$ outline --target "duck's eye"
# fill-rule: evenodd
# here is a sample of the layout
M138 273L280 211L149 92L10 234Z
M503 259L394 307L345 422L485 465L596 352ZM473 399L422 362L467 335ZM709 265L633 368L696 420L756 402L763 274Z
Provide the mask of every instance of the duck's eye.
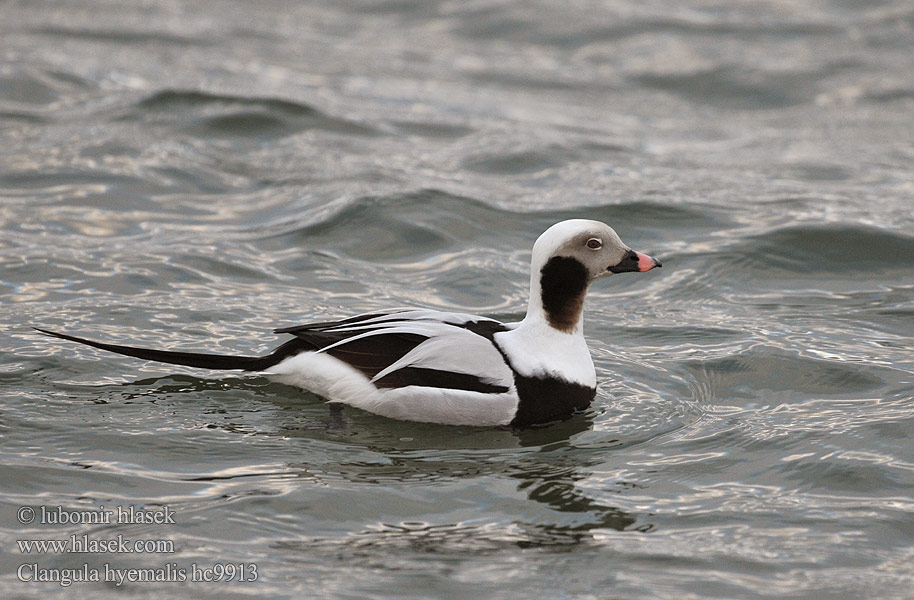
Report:
M601 240L597 238L591 238L587 240L586 245L590 249L597 250L603 247L603 245Z

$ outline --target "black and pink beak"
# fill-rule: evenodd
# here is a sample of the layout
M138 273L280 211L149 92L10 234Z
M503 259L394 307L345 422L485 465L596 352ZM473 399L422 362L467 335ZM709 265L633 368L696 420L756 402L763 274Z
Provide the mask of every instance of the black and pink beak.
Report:
M645 272L657 267L662 267L661 262L657 259L633 250L630 250L618 264L608 267L607 270L613 273L634 272Z

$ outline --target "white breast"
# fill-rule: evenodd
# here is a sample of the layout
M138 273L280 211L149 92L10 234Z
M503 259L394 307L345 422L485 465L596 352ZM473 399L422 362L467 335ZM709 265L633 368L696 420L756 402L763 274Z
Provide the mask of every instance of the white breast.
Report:
M583 335L579 333L564 333L553 328L541 321L525 321L513 330L495 334L495 339L510 361L512 366L520 375L534 377L551 376L592 388L596 388L596 374L590 353Z

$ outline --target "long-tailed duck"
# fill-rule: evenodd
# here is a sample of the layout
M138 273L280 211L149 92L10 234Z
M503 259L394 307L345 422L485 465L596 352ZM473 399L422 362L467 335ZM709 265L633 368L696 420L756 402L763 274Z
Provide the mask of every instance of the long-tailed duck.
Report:
M148 349L105 343L42 329L43 334L142 359L202 368L255 371L279 382L304 388L330 400L396 419L457 425L527 427L563 420L588 407L595 395L596 373L583 334L583 301L590 283L616 273L648 271L661 265L659 260L630 249L609 226L597 221L576 219L559 222L548 229L535 241L532 254L528 310L522 322L508 324L475 315L416 309L402 309L364 314L337 321L278 328L275 332L294 336L263 357L233 356Z

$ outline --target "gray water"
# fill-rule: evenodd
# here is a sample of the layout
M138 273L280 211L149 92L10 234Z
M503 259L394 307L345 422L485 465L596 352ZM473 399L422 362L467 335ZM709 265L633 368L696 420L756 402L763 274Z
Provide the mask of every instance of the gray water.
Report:
M907 598L914 583L914 156L914 5L905 0L849 1L364 2L34 0L2 3L0 26L0 532L0 594L5 598L129 596L139 598ZM247 354L266 352L279 342L271 328L401 305L454 309L515 321L525 310L530 245L546 226L571 216L606 220L633 247L663 259L664 269L600 281L586 301L585 327L601 383L591 411L559 425L526 431L401 423L348 408L335 417L318 397L268 381L143 362L35 335L30 325L151 347ZM71 569L191 570L236 565L234 581L37 582L38 573ZM22 524L21 506L52 511L170 510L174 524ZM27 552L16 541L70 538L171 541L173 553Z

